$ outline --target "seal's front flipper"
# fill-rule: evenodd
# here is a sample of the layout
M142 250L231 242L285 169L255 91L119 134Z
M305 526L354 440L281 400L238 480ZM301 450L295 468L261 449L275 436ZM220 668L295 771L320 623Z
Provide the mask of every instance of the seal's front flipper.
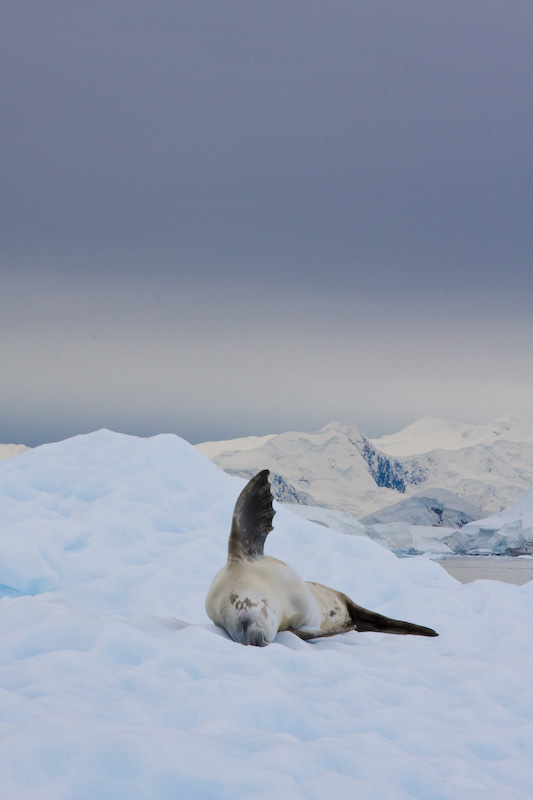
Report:
M350 598L346 597L347 605L353 624L353 629L362 632L380 632L392 634L409 635L438 636L437 632L430 628L412 623L393 619L369 610L355 604Z
M270 470L263 470L250 480L237 499L233 515L232 526L228 544L228 558L254 560L263 556L264 542L269 532L273 529L272 522L275 512L272 507L273 499L268 478Z
M343 626L345 627L326 630L298 629L289 628L288 631L294 634L305 641L328 637L355 630L355 625Z

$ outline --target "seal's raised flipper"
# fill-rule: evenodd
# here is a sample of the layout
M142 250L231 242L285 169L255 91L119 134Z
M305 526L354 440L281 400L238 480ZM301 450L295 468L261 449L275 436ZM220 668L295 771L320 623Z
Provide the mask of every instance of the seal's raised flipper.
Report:
M273 499L268 478L270 470L263 470L250 480L239 496L235 505L230 536L228 544L228 558L255 560L263 555L264 542L269 532L273 529L272 522L275 512L272 506Z

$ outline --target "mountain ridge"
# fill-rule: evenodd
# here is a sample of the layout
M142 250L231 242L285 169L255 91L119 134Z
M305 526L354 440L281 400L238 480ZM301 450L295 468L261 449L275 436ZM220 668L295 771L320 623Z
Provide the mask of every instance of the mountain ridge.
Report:
M373 444L379 449L391 456L401 456L420 455L436 449L455 450L479 444L489 444L499 440L528 442L533 444L533 427L520 418L512 415L504 415L484 425L477 425L455 422L436 415L428 414L395 433L372 439Z
M226 450L218 453L212 460L221 468L232 473L248 476L266 466L289 491L292 497L290 501L337 509L359 518L378 511L420 491L445 489L477 508L482 515L493 514L514 503L533 483L533 429L521 420L506 416L484 426L477 426L476 438L483 441L460 448L439 448L409 456L392 456L378 448L375 440L368 438L353 424L332 422L315 432L290 432L269 436L261 446ZM501 439L506 430L512 438L522 429L532 442ZM442 436L441 418L427 416L422 421L422 429L433 419L438 430L438 436ZM461 423L444 423L456 432L462 430Z

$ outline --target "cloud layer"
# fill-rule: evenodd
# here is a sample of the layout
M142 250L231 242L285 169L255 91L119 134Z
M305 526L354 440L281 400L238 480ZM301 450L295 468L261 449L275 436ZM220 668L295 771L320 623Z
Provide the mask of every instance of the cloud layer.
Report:
M532 276L530 223L532 204L531 111L533 12L529 3L453 2L442 5L419 2L396 8L385 3L317 2L199 2L99 4L77 8L64 3L12 5L0 32L4 110L1 311L3 408L0 414L0 438L35 443L103 426L147 434L169 429L196 440L319 426L334 418L353 420L376 436L429 411L480 423L507 411L531 419L533 392L530 370Z

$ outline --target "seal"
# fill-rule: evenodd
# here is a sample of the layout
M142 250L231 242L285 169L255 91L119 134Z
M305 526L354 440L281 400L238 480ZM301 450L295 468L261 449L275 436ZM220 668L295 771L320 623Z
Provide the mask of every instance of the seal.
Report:
M269 532L273 529L272 522L275 512L272 506L273 499L268 479L269 471L263 470L250 480L239 496L235 505L228 545L227 563L214 577L206 597L206 612L214 623L225 630L234 641L247 645L263 646L272 642L279 631L289 631L306 640L329 636L351 631L438 636L433 629L403 621L392 619L359 606L343 593L318 583L304 581L290 566L275 558L264 555L264 543Z

